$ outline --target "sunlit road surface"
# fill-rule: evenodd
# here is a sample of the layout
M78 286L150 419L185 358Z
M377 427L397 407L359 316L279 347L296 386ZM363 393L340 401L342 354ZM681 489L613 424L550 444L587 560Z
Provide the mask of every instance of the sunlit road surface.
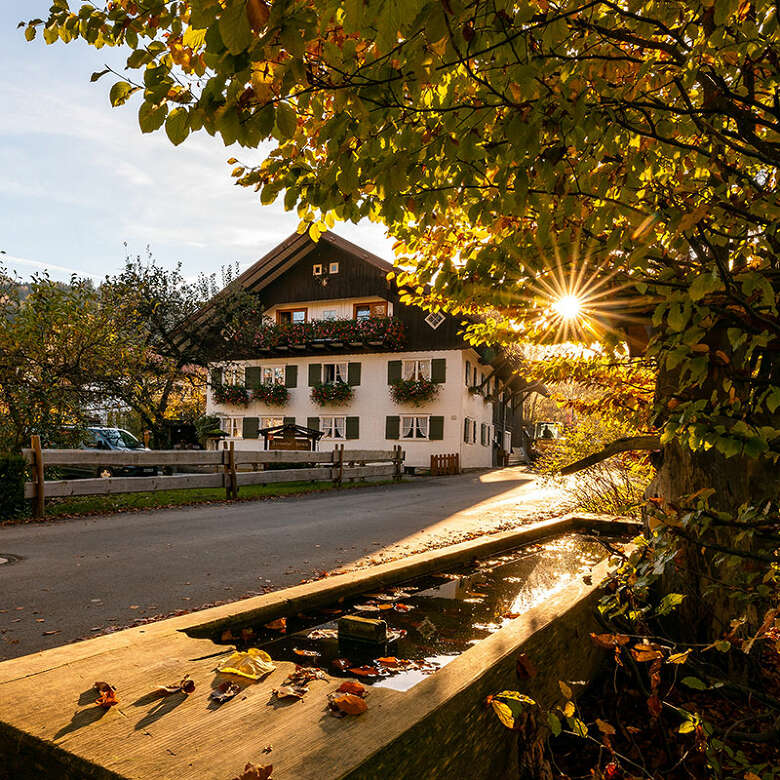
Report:
M212 505L0 527L0 556L12 562L0 565L0 659L18 656L130 625L135 621L288 586L326 571L341 571L370 565L563 513L568 507L566 495L554 488L544 486L520 467L448 477L414 479L401 484L263 501Z

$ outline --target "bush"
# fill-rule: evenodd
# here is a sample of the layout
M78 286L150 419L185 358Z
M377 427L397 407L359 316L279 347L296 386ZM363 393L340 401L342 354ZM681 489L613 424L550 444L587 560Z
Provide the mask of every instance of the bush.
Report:
M0 521L7 520L22 512L25 506L24 489L26 463L22 456L8 453L0 453Z
M564 485L572 495L581 510L596 513L639 515L643 501L643 493L653 474L648 453L636 452L627 452L616 455L589 468L566 477L555 477L556 473L563 467L598 451L614 440L636 434L635 430L614 420L594 416L584 418L575 425L567 428L561 440L547 440L541 455L535 463L535 467L543 474L549 475L551 479Z

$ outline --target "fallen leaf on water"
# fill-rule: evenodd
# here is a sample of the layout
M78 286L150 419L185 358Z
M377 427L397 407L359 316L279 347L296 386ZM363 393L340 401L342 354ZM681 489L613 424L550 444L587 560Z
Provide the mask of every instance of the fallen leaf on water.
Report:
M393 604L385 603L378 605L378 610L389 610L393 609Z
M188 675L184 675L186 676L178 683L167 685L160 685L154 690L158 693L165 696L180 693L188 694L193 692L195 689L195 685L194 681Z
M224 681L215 689L210 694L209 698L219 703L223 703L235 697L241 690L240 686L234 682Z
M352 664L349 659L341 658L335 658L331 663L337 670L342 671L347 671Z
M294 648L293 651L296 655L300 656L309 657L317 657L321 654L314 650Z
M353 681L344 681L337 690L338 693L346 693L362 697L365 697L366 693L366 688L360 683Z
M119 700L116 694L116 689L106 682L100 681L94 683L94 688L100 693L99 697L95 700L95 704L106 709L118 704Z
M218 668L218 672L235 674L253 680L257 680L269 674L276 669L269 655L264 651L257 648L250 648L247 652L236 651Z
M401 603L396 603L394 606L395 611L403 613L412 611L414 608L414 606Z
M331 694L329 697L329 711L336 717L343 717L347 715L352 715L356 716L361 714L367 710L367 705L363 698L358 696L346 693L347 694Z
M308 692L308 687L301 685L283 685L278 688L273 690L274 695L279 699L290 698L302 699L304 695Z
M235 637L232 632L230 628L226 630L221 633L221 641L228 642L234 641Z
M232 780L270 780L273 769L273 765L263 766L257 765L250 762L246 764L246 765L242 773Z
M353 606L356 611L367 612L376 612L380 609L377 605L369 604L357 604Z
M253 637L255 633L254 629L250 627L251 628L243 628L241 631L241 638L245 641L247 641Z
M268 629L280 631L282 633L286 633L287 627L287 618L283 617L272 621L264 626L264 627Z
M312 640L338 639L338 633L336 629L315 629L307 634L307 638Z

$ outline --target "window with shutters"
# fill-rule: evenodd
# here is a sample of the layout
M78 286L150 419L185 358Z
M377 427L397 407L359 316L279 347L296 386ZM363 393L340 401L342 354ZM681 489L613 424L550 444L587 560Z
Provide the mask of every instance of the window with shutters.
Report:
M400 416L400 437L403 439L429 439L429 416Z
M377 317L387 317L387 301L376 301L374 302L358 303L353 305L353 315L355 320L364 320Z
M324 363L322 366L322 382L326 384L332 384L338 382L342 382L347 383L348 379L348 375L347 362L341 363Z
M467 387L472 385L472 369L471 362L467 360L465 363L465 383Z
M471 427L471 420L469 417L465 417L464 422L464 443L470 443Z
M280 426L284 424L284 417L260 417L260 428L262 429Z
M220 417L220 428L227 434L228 438L234 439L238 439L242 438L243 424L243 417L232 416L228 417Z
M244 380L244 368L235 365L231 365L222 369L222 383L226 385L232 385L243 384Z
M262 366L262 380L263 384L285 384L285 366Z
M346 416L325 416L319 418L319 430L324 433L323 439L340 440L346 439Z
M486 437L487 433L486 428L486 424L482 422L480 429L480 442L483 447L486 443Z
M472 443L476 443L477 431L477 424L476 420L472 420Z
M402 380L414 380L418 381L422 379L431 380L431 359L416 359L412 360L402 360Z

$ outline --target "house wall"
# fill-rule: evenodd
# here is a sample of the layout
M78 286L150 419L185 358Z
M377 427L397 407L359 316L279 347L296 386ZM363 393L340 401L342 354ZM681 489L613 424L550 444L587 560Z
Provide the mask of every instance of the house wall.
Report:
M308 321L325 319L325 313L329 311L334 312L337 319L354 319L354 305L365 302L372 302L387 301L387 296L369 296L362 298L353 297L341 299L309 301L297 301L293 303L281 304L271 306L265 311L265 315L275 321L277 310L282 310L294 308L306 308ZM393 303L388 301L388 316L393 316Z
M492 404L468 392L465 381L465 359L476 365L477 355L470 350L423 350L411 352L335 354L302 357L290 355L285 358L242 361L241 366L297 365L297 387L289 389L289 400L284 407L272 407L252 400L246 408L215 404L210 389L207 398L207 414L243 417L294 417L297 424L306 425L308 418L329 415L359 417L359 438L342 442L347 448L374 449L388 449L398 443L404 447L407 466L429 466L431 454L460 453L462 467L467 468L488 467L492 465L492 443L482 445L480 441L480 426L484 423L492 426ZM446 379L434 400L419 407L410 404L398 405L391 400L387 379L389 360L444 358L446 362ZM348 405L320 407L311 400L308 382L309 365L327 362L361 362L361 383L355 387L352 401ZM443 417L443 438L439 440L386 439L386 417L406 415L438 415ZM476 443L464 443L464 415L468 415L478 423ZM262 439L244 439L236 437L235 448L251 450L262 446ZM335 442L322 438L319 450L332 450Z

